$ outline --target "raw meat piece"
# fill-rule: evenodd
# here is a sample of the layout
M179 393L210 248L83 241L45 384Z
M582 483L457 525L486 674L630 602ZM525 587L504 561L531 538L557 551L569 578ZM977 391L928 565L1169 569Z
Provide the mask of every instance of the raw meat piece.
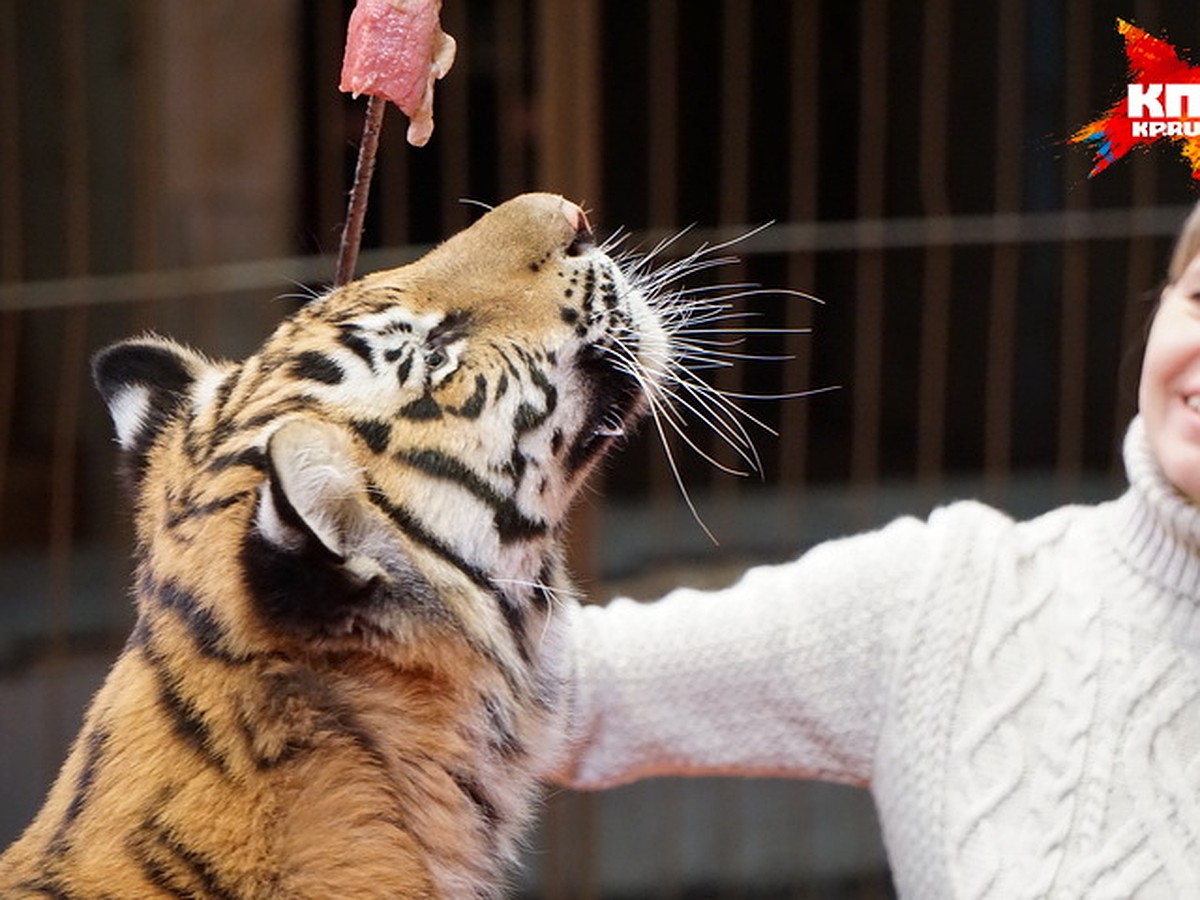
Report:
M358 0L350 18L339 90L353 93L380 96L396 104L411 119L406 138L414 146L424 146L433 131L433 84L450 70L455 58L456 46L455 40L441 29L439 19L441 0Z

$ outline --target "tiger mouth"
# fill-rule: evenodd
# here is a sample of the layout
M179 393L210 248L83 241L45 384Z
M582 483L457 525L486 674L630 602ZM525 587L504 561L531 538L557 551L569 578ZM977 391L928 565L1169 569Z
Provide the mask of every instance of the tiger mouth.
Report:
M614 356L602 346L592 345L585 350L577 364L590 397L583 423L570 454L573 467L579 467L611 445L613 441L624 438L639 418L645 404L643 390L637 379L618 365Z

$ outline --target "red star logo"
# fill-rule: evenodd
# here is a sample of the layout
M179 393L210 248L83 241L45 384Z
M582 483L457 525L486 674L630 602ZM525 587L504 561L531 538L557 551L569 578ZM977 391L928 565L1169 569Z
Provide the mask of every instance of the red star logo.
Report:
M1082 127L1071 138L1071 142L1088 145L1095 152L1095 162L1088 176L1094 176L1138 146L1146 146L1164 139L1179 144L1181 152L1191 166L1193 179L1200 181L1200 66L1192 66L1180 59L1175 47L1124 20L1117 19L1117 30L1124 37L1129 77L1128 96L1110 108L1104 116Z

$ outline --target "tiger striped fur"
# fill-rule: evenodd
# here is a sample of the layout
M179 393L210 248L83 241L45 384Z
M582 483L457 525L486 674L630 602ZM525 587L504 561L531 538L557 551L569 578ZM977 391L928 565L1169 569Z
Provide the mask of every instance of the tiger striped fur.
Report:
M227 898L492 897L501 894L536 793L536 776L552 768L560 690L562 604L571 603L560 546L563 519L588 470L646 405L645 387L669 365L669 339L652 307L593 242L581 209L554 195L525 195L498 207L412 265L368 276L314 300L282 323L257 353L240 363L215 362L159 336L132 339L106 348L93 360L96 383L109 407L135 496L137 626L90 708L69 757L35 822L0 859L0 896L70 898Z

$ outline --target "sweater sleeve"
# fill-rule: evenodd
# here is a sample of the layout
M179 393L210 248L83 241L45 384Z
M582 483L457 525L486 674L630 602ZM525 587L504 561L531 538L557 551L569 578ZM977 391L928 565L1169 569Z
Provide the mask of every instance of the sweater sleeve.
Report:
M731 588L708 592L681 588L650 604L623 599L577 611L570 626L573 640L569 759L558 780L574 788L599 788L656 775L765 775L809 777L860 784L870 781L874 750L888 697L887 672L898 639L915 608L930 526L906 517L881 530L822 544L790 563L752 568Z

